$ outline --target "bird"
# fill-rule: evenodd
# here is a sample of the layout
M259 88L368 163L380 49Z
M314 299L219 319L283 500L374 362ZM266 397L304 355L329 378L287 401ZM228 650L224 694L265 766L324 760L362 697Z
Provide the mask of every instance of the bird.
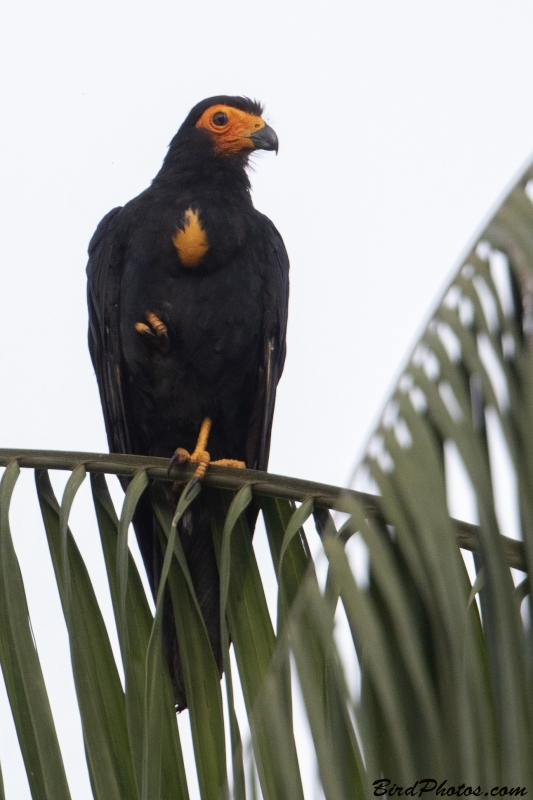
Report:
M271 221L253 206L249 174L250 158L257 150L278 151L278 136L264 118L263 105L246 97L221 95L208 98L194 106L171 141L161 167L150 186L125 205L111 210L100 222L90 242L88 266L89 349L97 380L110 452L166 457L170 464L191 461L196 464L195 478L201 481L209 464L267 470L276 391L285 363L289 283L289 261L283 239ZM219 579L206 498L201 491L179 523L178 531L220 676L222 665L219 607ZM145 492L136 509L133 524L152 592L156 598L163 557L149 498ZM173 687L175 707L179 712L188 706L170 596L165 597L162 638ZM247 515L252 532L259 509L256 505ZM178 486L164 495L175 505Z

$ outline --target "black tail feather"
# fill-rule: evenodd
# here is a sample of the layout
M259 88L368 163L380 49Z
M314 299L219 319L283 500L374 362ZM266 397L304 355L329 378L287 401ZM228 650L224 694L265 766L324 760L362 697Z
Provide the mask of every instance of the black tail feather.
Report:
M200 492L180 521L178 531L197 598L202 612L212 648L220 674L222 674L222 663L220 631L219 577L211 529L209 509L205 499ZM133 520L134 528L147 573L154 600L157 596L166 540L152 509L151 500L155 501L163 512L169 526L178 500L176 495L162 489L161 485L154 484L139 502ZM168 664L173 687L176 708L180 711L187 707L187 701L171 596L167 587L164 598L162 629L163 648Z

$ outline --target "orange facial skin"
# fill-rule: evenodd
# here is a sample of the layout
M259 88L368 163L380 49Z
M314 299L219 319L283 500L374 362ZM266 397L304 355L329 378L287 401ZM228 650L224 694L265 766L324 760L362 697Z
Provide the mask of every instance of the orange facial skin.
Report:
M218 104L212 106L205 111L196 124L197 127L206 129L211 135L217 152L224 155L232 155L244 150L254 150L254 144L249 137L266 126L264 120L260 117L226 105ZM217 125L214 121L215 115L222 113L227 116L227 123L223 125Z

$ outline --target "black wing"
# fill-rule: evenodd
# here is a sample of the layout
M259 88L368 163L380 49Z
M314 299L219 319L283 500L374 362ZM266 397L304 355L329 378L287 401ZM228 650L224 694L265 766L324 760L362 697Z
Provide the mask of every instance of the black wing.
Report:
M247 440L246 464L248 468L266 470L269 456L271 433L277 386L283 370L286 352L286 333L288 309L289 281L289 259L281 236L270 220L265 216L261 215L265 228L267 244L266 251L263 256L266 260L265 265L263 347L263 358L259 371L258 391Z
M117 236L118 217L122 208L115 208L101 220L89 244L89 259L87 267L89 323L89 348L98 383L110 452L125 453L135 453L135 443L132 439L132 429L128 424L125 410L122 385L121 354L118 307L120 294L120 282L123 266Z

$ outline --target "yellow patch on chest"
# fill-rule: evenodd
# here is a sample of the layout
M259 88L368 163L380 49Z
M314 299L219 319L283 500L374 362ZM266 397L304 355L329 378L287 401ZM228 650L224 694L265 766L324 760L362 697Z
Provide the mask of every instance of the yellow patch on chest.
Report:
M209 247L209 245L206 234L200 222L198 212L189 207L185 212L183 225L178 229L173 237L173 242L177 250L180 259L184 267L195 267L200 265Z

